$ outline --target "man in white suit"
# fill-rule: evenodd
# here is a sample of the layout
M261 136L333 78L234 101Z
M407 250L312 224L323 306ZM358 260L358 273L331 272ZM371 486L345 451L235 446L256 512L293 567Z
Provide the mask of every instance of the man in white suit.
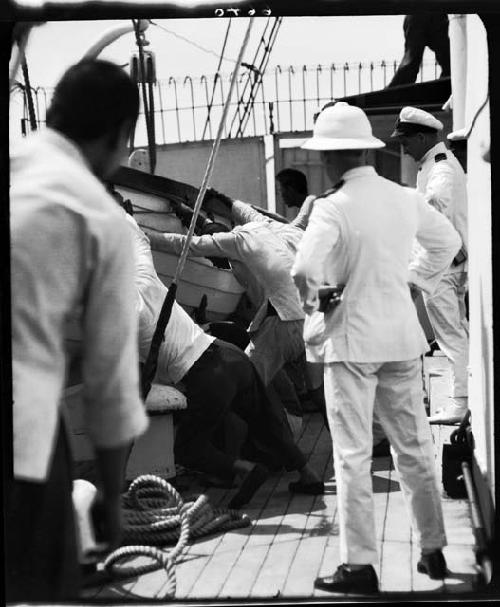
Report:
M462 238L462 247L459 253L452 261L434 293L430 295L424 293L425 306L439 346L451 363L451 381L449 402L429 419L430 423L454 424L461 422L468 410L468 372L469 332L465 301L468 271L467 250L467 193L466 176L459 161L440 139L439 135L444 125L431 114L421 109L408 106L402 109L391 137L399 139L404 151L416 161L418 166L416 189L423 194L427 202L448 218Z
M381 177L367 163L367 149L385 146L383 142L373 136L369 120L361 109L340 102L321 113L314 127L313 137L304 144L305 149L321 150L322 159L334 187L315 201L292 271L305 311L310 312L320 308L319 288L325 285L344 285L342 296L336 296L325 312L325 394L333 445L338 501L341 564L333 575L316 579L315 587L334 592L378 592L378 580L373 565L378 561L370 473L372 441L372 422L374 409L388 439L422 552L417 569L435 579L445 578L447 570L442 550L446 543L441 504L435 471L432 437L423 404L420 356L429 348L418 319L411 293L412 288L432 292L461 246L460 237L447 219L428 204L420 194ZM422 246L418 256L409 263L415 237Z

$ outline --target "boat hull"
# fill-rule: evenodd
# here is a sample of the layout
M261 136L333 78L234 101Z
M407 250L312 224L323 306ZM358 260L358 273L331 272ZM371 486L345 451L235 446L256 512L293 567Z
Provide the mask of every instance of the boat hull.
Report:
M217 268L207 258L192 257L187 260L177 287L177 301L190 314L199 307L204 295L208 298L205 313L207 322L225 320L234 312L243 293L244 289L235 278L231 270ZM144 192L128 186L119 185L115 187L123 197L131 202L134 212L134 216L140 226L161 232L186 233L185 228L174 212L174 204L166 197ZM179 256L152 247L153 260L159 277L167 287L171 284L177 267Z

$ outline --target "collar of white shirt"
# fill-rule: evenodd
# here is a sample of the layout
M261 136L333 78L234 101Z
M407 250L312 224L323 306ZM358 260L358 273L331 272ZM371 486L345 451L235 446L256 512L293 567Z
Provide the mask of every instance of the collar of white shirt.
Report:
M347 181L354 178L370 176L377 175L374 167L370 165L366 165L350 169L343 174L341 180Z
M439 142L427 151L424 155L418 162L418 166L420 167L424 164L431 158L433 158L436 154L441 153L446 153L448 150L443 142Z
M56 148L64 154L87 167L92 172L91 166L77 144L58 131L50 128L47 128L39 132L39 137L50 145Z

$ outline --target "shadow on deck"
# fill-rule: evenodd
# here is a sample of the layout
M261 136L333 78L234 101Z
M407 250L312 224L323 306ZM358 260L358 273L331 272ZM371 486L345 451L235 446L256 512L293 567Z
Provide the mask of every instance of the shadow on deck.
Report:
M247 601L276 599L301 600L336 600L333 595L314 589L313 583L316 576L330 574L337 566L339 557L338 518L335 480L333 476L330 436L319 414L307 414L299 444L315 469L322 474L326 484L326 493L322 496L291 495L288 491L288 483L293 477L292 473L275 474L259 490L245 512L253 522L251 526L201 538L191 544L176 566L176 601L217 600ZM450 574L444 581L435 581L416 571L419 550L411 530L397 477L390 456L373 460L373 493L380 560L378 566L381 593L376 599L391 601L416 600L432 601L480 597L475 587L476 577L474 543L467 499L450 499L443 492L442 497L448 543L444 551ZM167 586L166 571L158 570L138 577L88 587L83 596L102 600L164 600ZM431 410L436 410L444 398L449 370L445 357L425 358L426 377L431 395ZM200 477L177 478L177 483L182 494L206 493L213 507L226 507L232 492L224 489L209 487L200 483ZM433 429L436 449L436 468L441 478L441 449L453 428L436 425ZM360 600L353 595L340 595L337 600Z

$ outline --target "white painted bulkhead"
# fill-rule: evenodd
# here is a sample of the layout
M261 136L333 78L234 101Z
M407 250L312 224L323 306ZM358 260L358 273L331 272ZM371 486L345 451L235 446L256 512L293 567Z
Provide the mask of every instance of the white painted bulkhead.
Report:
M462 54L461 48L465 39L465 55L466 61L465 82L462 78L463 70L452 72L452 89L454 100L454 131L463 128L467 136L469 251L470 355L469 360L469 405L472 417L472 428L475 441L475 458L494 499L495 491L495 472L493 423L494 407L493 340L492 277L491 218L491 166L483 157L490 144L490 115L488 98L488 54L486 30L478 15L465 15L458 23L464 38L451 39L451 53L455 52L454 43L458 43L457 53ZM463 125L459 122L463 115Z

